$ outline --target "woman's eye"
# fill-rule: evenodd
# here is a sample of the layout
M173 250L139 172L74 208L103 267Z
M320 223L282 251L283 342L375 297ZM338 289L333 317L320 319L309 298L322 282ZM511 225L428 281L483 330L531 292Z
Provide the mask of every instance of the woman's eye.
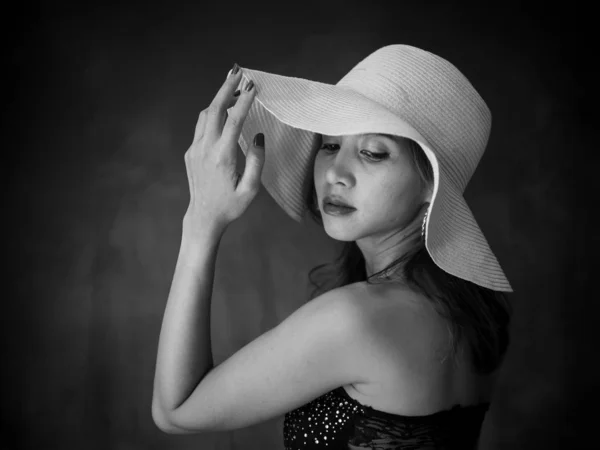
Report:
M388 157L388 153L377 153L366 151L364 151L369 157L375 160L380 161L385 159Z
M337 145L335 144L322 144L321 149L324 149L328 151L332 151L333 149L329 148Z
M380 153L372 152L365 150L364 149L361 153L365 154L368 158L374 161L381 161L388 158L389 154L387 153ZM321 149L323 149L328 152L332 152L337 150L338 145L336 144L322 144Z

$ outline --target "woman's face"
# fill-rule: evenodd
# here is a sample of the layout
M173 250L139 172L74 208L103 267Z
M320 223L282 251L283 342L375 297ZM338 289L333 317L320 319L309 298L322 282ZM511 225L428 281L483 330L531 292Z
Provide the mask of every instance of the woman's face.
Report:
M344 241L355 241L367 236L382 235L402 229L411 222L423 203L430 200L413 165L411 152L403 142L380 134L366 135L322 136L322 143L315 158L314 169L314 179L318 202L325 230L333 239ZM347 214L328 213L324 206L325 196L339 196L343 202L352 206L354 210Z

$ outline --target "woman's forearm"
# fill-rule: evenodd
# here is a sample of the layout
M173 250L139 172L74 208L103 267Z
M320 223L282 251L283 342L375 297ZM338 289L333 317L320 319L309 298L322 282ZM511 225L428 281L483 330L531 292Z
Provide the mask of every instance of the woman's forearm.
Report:
M213 367L210 332L211 299L218 246L224 230L214 227L207 227L203 230L190 233L184 224L179 254L164 314L159 340L153 392L153 407L166 412L174 410L187 399L201 380Z

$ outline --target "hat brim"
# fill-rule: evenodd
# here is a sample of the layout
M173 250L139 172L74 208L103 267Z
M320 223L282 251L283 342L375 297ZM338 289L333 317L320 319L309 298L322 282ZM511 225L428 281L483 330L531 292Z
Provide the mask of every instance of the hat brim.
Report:
M294 77L289 77L243 68L240 86L253 79L257 91L255 99L243 125L239 141L242 150L246 155L249 144L257 133L265 133L265 161L260 181L280 207L295 221L301 222L307 209L306 200L310 186L312 167L319 135L333 136L372 133L388 134L412 139L420 145L431 163L434 173L434 188L426 225L426 248L436 264L448 273L494 290L512 292L511 288L462 194L453 184L439 163L435 148L408 122L378 103L348 88Z

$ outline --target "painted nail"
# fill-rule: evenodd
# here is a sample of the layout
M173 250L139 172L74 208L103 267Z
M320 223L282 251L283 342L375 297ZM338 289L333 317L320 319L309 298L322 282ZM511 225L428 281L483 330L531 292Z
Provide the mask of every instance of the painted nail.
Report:
M248 84L245 87L245 91L249 92L250 91L253 89L254 85L254 84L253 80L250 80Z
M254 141L254 145L261 148L264 148L264 135L263 133L259 133L255 136Z
M234 97L238 97L240 94L240 90L236 90L233 95Z
M232 74L234 74L234 75L238 73L239 69L239 67L237 63L234 63L233 69L232 70Z

